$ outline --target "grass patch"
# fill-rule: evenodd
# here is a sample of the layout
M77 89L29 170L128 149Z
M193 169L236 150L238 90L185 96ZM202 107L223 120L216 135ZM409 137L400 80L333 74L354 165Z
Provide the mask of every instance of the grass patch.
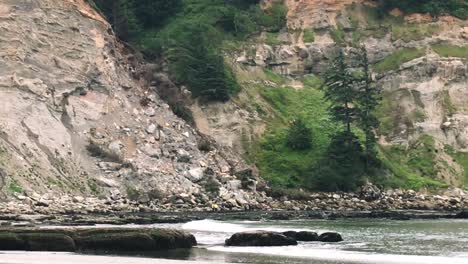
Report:
M449 93L447 90L445 90L441 92L441 101L445 114L450 117L454 115L456 112L456 108L453 104Z
M468 45L462 46L458 46L446 44L435 44L437 45L432 45L431 48L439 55L443 57L456 57L468 59Z
M387 71L396 70L404 63L423 56L425 55L425 51L423 49L411 48L406 48L397 51L392 54L387 56L381 61L377 63L373 66L373 70L379 73L382 73Z
M418 123L423 122L426 120L427 116L425 112L421 110L417 109L411 113L411 120Z
M304 83L305 85L304 89L298 90L291 88L271 88L259 86L257 88L260 94L269 105L274 113L274 117L269 122L268 130L260 140L256 143L253 151L254 161L260 170L262 177L271 183L274 187L287 188L297 188L301 186L305 186L305 182L304 176L309 174L311 166L317 162L324 154L329 144L329 136L337 130L337 126L331 119L328 112L328 104L324 101L322 92L317 89L319 81L315 76L309 76ZM312 145L310 149L302 150L293 150L287 146L287 133L289 125L289 121L296 117L301 117L305 123L312 131Z
M400 187L408 189L413 189L417 190L425 187L430 188L446 187L447 185L439 181L435 178L437 174L435 159L436 157L434 143L434 139L427 135L422 135L418 140L414 142L407 148L401 145L383 146L379 147L379 157L385 167L390 171L392 176L379 178L379 183L387 187L396 188Z
M416 41L421 40L427 37L430 37L438 33L440 29L437 25L433 24L412 24L407 23L400 25L392 25L392 38L395 42L395 40L402 40L405 42Z
M303 42L306 43L311 43L315 41L315 33L314 31L309 29L305 29L303 33Z
M280 74L276 73L269 69L264 69L264 73L267 81L269 81L275 83L275 84L280 86L286 84L287 78Z
M282 43L279 38L279 33L275 32L266 32L265 35L265 43L268 45L273 46L280 45Z
M13 179L12 178L9 186L9 189L11 193L21 193L23 192L23 188L19 185L17 181Z

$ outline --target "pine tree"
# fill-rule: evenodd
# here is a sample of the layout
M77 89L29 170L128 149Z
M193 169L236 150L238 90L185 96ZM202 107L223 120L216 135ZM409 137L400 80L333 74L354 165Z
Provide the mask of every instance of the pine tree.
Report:
M345 126L348 133L351 133L351 124L357 119L357 110L354 106L354 102L356 99L357 94L352 85L355 83L355 78L351 72L349 66L345 61L345 57L344 52L340 49L337 55L333 60L329 68L325 74L324 86L326 87L325 92L325 99L331 103L330 110L335 120L342 122Z
M359 124L365 135L365 146L366 168L369 168L372 160L375 161L377 156L375 147L377 142L375 131L378 127L380 123L375 114L375 111L381 100L380 93L381 91L376 86L371 74L367 51L365 47L362 47L359 54L356 56L357 65L362 71L362 75L356 80L358 91L356 100L359 111L358 110L359 120Z

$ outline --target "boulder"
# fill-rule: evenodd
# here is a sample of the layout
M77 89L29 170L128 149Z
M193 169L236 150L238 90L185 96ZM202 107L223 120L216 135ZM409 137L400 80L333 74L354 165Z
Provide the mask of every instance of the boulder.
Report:
M321 234L318 238L319 241L324 242L338 242L343 241L342 237L339 233L333 232L328 232Z
M295 239L288 237L283 234L278 232L264 231L249 231L237 233L233 235L228 239L226 239L225 244L227 246L282 246L297 245L297 241Z
M283 232L282 234L298 241L307 241L305 242L312 241L319 241L319 237L317 233L309 231L298 231L300 232L292 231L285 231L287 232Z

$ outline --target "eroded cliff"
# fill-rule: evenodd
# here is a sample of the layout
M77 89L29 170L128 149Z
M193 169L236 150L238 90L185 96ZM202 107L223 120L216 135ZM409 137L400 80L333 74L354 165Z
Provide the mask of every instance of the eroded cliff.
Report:
M0 5L0 90L2 101L0 109L0 140L1 192L4 197L18 197L22 199L62 199L61 194L90 195L117 200L126 197L144 202L162 199L161 204L170 199L181 206L209 204L211 193L218 193L235 206L250 200L249 195L255 188L255 181L248 178L252 175L241 158L227 149L219 148L185 122L173 114L168 105L159 98L155 91L159 85L176 89L175 85L164 75L157 75L158 83L148 83L148 79L143 77L153 73L150 67L143 65L134 52L116 39L110 26L103 17L82 0L1 0ZM239 190L241 185L251 189L247 191Z

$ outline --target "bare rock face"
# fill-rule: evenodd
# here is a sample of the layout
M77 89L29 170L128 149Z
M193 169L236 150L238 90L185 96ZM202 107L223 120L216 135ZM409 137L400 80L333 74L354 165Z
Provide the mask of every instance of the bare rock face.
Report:
M244 163L233 153L227 161L221 151L214 147L204 152L198 149L199 133L174 114L158 95L145 87L143 80L135 79L139 68L143 68L115 37L109 24L83 0L5 0L0 2L0 97L2 101L0 109L0 135L1 193L5 196L15 192L24 193L30 197L33 192L55 194L60 193L106 195L112 193L122 197L131 196L162 197L180 193L197 194L205 191L197 182L202 179L204 169L210 168L214 177L235 177L228 173L237 170L233 167ZM185 152L184 159L177 158L181 151Z

